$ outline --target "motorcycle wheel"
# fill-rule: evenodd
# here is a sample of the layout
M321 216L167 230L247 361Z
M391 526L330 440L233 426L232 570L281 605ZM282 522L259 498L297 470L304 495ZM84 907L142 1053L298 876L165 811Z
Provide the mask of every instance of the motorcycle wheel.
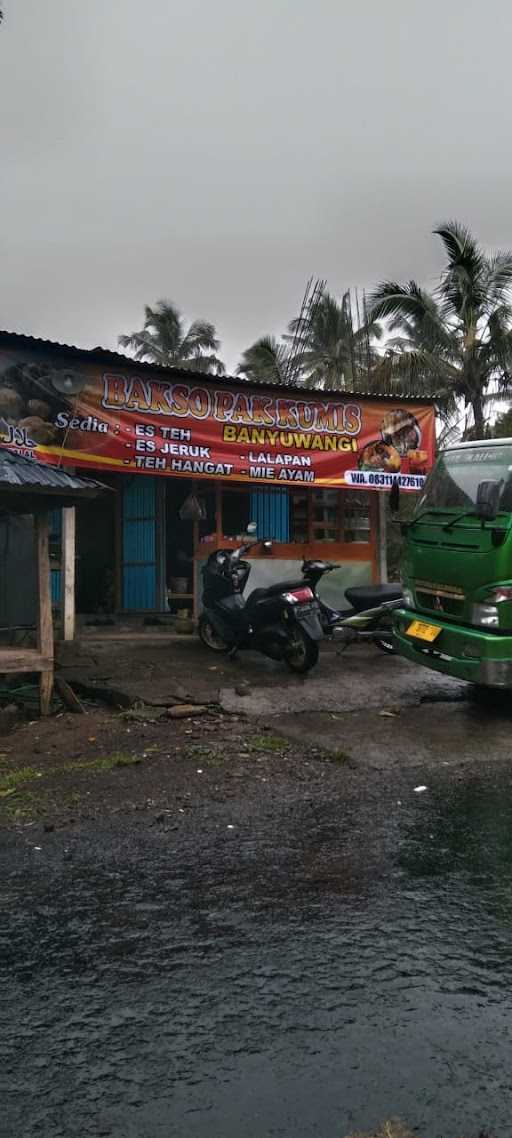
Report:
M387 654L397 654L397 650L394 644L392 633L391 632L382 636L375 636L374 641L375 645Z
M198 628L198 635L204 645L210 650L219 654L226 653L230 647L219 635L206 615L202 614L199 619Z
M304 674L310 670L318 661L319 651L317 643L310 638L303 630L300 625L296 625L292 632L288 643L284 651L284 659L289 669L296 674Z

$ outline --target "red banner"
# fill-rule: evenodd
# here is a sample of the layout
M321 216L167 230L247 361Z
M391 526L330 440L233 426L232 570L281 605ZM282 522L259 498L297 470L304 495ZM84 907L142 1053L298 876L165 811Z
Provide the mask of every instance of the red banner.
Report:
M168 380L159 373L107 370L88 363L66 368L39 362L21 362L18 355L0 358L0 441L51 464L63 464L92 469L275 484L312 483L318 486L384 490L397 480L403 490L420 490L433 461L435 446L434 408L417 403L361 398L346 393L335 397L317 392L300 393L191 378L190 382Z

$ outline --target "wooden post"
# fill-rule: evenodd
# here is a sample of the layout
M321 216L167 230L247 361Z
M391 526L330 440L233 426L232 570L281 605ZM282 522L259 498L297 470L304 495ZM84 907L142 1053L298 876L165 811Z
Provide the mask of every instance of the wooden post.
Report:
M37 623L37 647L42 659L42 668L40 678L40 710L42 716L49 714L53 683L53 630L51 596L49 545L49 514L45 512L34 516L36 543L37 571L37 602L38 606Z
M75 607L75 570L76 548L76 512L75 507L62 509L62 601L63 623L63 641L73 641L75 637L76 614Z
M385 492L377 491L378 507L378 562L380 583L384 584L388 582L387 545L387 521L386 508L388 496Z

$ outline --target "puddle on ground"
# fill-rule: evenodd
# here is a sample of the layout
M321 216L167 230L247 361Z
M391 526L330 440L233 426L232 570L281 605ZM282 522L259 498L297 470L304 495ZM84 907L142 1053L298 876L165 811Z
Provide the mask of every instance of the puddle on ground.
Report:
M4 881L7 903L2 946L4 963L1 1053L4 1082L4 1135L50 1138L110 1134L118 1138L260 1138L264 1136L339 1138L354 1129L369 1130L385 1117L400 1116L427 1138L456 1138L489 1125L496 1138L510 1134L512 1066L512 779L494 772L454 782L440 776L392 812L390 796L363 808L354 803L289 801L267 814L247 837L227 839L218 826L202 824L170 845L147 829L123 838L106 834L79 844L71 864L56 854L8 873Z

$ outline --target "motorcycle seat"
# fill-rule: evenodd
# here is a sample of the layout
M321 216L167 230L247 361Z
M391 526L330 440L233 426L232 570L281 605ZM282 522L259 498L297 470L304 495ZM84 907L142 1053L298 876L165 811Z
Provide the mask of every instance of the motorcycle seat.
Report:
M290 589L300 588L304 588L305 584L304 580L293 582L289 581L275 583L265 587L255 588L249 595L246 602L247 606L253 606L266 597L290 591Z
M360 612L376 607L384 602L388 602L401 599L403 595L402 589L399 584L386 584L370 586L350 587L345 590L345 595L348 601L356 611Z

